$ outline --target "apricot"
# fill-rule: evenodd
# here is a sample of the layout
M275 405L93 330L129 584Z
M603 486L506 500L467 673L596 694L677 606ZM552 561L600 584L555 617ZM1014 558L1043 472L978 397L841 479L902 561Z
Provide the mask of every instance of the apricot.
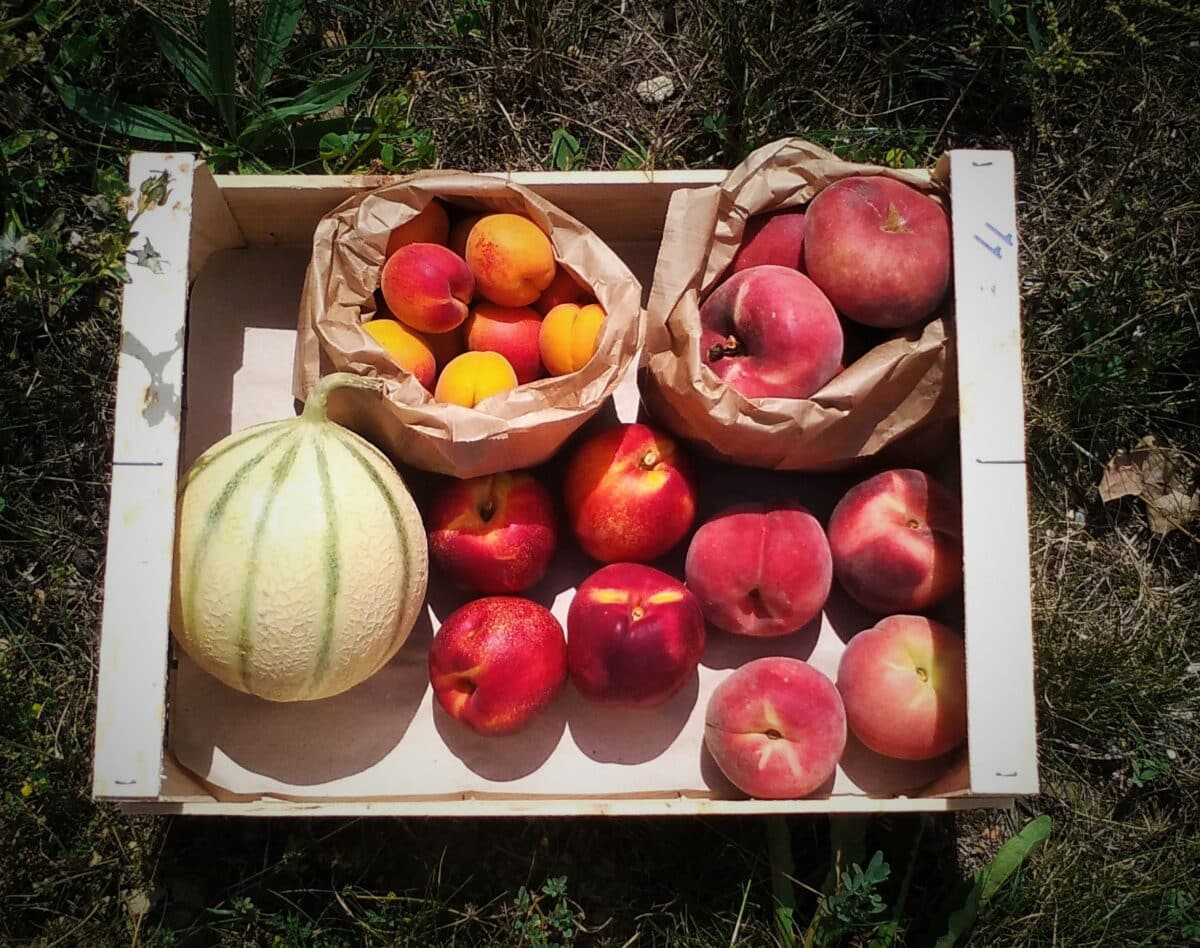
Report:
M536 311L528 307L505 307L483 301L477 304L464 324L468 349L475 351L492 351L503 355L513 367L519 384L530 382L545 375L539 353L539 336L542 320Z
M527 306L535 302L553 280L556 268L552 244L546 234L528 218L513 213L498 213L484 216L471 228L466 243L465 260L475 278L477 290L485 299L503 306Z
M435 400L472 408L487 398L498 393L514 387L518 384L515 372L507 360L500 354L493 352L472 352L468 351L454 358L444 367L438 379L434 395Z
M441 203L434 199L414 217L391 232L385 252L388 258L402 247L414 243L423 243L446 244L449 232L449 220L447 212Z
M573 275L563 267L559 266L551 283L542 293L534 305L535 309L544 316L553 308L563 303L576 303L582 305L590 302L594 302L594 298L588 289L578 283Z
M426 338L421 334L390 318L369 320L362 324L362 329L377 342L399 367L411 373L427 389L432 389L436 370L435 358Z
M414 243L400 247L385 263L381 274L380 289L390 312L399 320L412 328L431 333L446 332L461 324L468 314L468 305L474 293L474 279L465 262L444 246L431 243Z
M563 303L550 310L542 321L538 343L542 363L550 374L555 376L564 375L581 369L591 358L595 351L600 328L606 315L604 309L597 303L582 305L575 303Z

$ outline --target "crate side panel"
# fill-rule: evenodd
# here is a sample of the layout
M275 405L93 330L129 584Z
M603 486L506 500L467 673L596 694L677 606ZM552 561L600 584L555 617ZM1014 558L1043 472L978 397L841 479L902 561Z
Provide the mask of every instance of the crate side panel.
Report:
M1013 158L1008 151L959 151L950 153L960 413L960 443L963 490L964 605L967 649L971 791L978 794L1027 794L1038 790L1032 623L1031 612L1017 239Z
M95 796L110 798L153 798L160 789L176 483L180 429L189 243L194 163L192 155L137 153L130 158L130 180L135 195L131 215L136 216L129 254L130 283L125 287L117 383L111 497L101 630L93 787Z

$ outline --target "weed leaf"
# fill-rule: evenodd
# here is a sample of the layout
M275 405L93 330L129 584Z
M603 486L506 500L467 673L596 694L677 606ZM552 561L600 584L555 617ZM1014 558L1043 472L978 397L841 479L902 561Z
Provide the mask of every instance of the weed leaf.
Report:
M950 914L947 932L936 941L935 948L951 948L974 924L980 906L990 900L1000 888L1016 871L1033 850L1049 837L1051 829L1051 818L1043 814L1030 822L1018 833L1004 844L989 865L977 873L973 884L962 906Z
M56 87L60 97L66 107L83 118L115 134L143 140L172 143L203 144L203 138L198 132L163 112L151 108L118 102L109 102L93 94L66 84L58 83Z
M269 113L277 120L319 114L343 103L346 99L367 77L374 68L368 65L346 75L317 81L298 94L289 104L272 108Z
M304 7L304 0L267 0L262 13L253 57L251 81L255 96L260 97L278 66L297 29Z
M207 101L216 108L216 102L212 80L201 52L188 38L182 35L171 25L156 20L151 22L151 31L161 52L180 72L188 83Z
M205 24L207 61L216 107L231 136L237 137L237 104L235 84L236 53L233 16L228 0L212 0Z

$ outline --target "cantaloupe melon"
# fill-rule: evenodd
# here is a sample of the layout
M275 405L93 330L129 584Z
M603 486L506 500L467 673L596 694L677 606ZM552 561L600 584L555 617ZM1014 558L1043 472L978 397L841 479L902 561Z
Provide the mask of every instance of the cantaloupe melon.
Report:
M326 417L326 397L337 386L378 387L378 382L345 372L324 378L311 393L300 417L260 425L232 434L207 450L182 477L179 490L171 624L176 640L191 660L232 688L274 701L311 700L335 695L367 679L391 659L410 633L425 598L428 572L427 542L420 515L400 475L378 448Z

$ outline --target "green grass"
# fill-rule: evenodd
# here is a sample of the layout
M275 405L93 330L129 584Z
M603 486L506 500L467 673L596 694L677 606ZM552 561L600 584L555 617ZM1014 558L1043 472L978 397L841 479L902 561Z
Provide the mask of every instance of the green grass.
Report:
M1103 505L1095 491L1105 460L1147 435L1199 458L1200 319L1196 311L1199 240L1200 17L1185 3L979 0L945 9L897 0L809 6L686 1L670 4L528 0L310 1L265 91L248 81L261 2L235 5L235 112L206 99L164 56L151 27L157 10L174 34L203 40L207 5L23 0L0 7L0 555L0 943L298 945L441 944L761 945L776 939L765 829L758 820L247 821L129 818L89 800L91 737L124 240L123 155L143 144L83 120L55 91L62 84L172 116L212 144L211 161L231 170L388 171L430 166L487 169L724 166L771 139L798 132L852 159L919 167L951 147L1009 147L1018 160L1042 793L1012 812L872 821L856 861L864 870L877 849L889 874L819 901L831 865L828 821L791 820L796 921L830 943L865 944L911 883L898 919L899 944L932 944L966 894L968 878L1035 814L1052 817L1052 835L981 908L965 945L1181 945L1200 940L1200 666L1200 526L1157 536L1136 498ZM368 64L372 68L314 136L290 133L256 144L236 135L252 110ZM677 92L660 106L641 102L634 85L661 73L671 77Z

